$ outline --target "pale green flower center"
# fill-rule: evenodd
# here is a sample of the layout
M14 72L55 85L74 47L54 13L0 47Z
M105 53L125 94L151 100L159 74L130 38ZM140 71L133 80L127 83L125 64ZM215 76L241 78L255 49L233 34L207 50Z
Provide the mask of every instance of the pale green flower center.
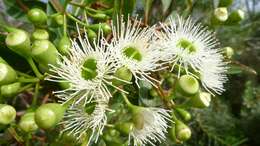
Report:
M86 59L82 66L81 72L81 76L86 80L94 79L97 75L97 63L96 59L92 58L87 58L89 59Z
M189 53L193 53L197 51L197 49L193 42L190 41L186 39L180 39L177 45L177 46L185 49L189 51Z
M142 59L142 55L138 49L134 47L130 46L126 47L125 47L123 52L125 56L127 56L129 58L133 59L137 61L141 61Z

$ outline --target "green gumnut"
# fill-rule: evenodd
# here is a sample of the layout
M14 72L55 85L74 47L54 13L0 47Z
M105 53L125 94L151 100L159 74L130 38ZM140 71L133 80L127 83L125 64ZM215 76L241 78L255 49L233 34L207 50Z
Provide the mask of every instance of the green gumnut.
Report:
M216 8L214 11L214 13L211 19L212 24L219 25L217 24L222 24L224 22L228 19L228 11L226 7L218 7L220 8Z
M9 98L7 97L12 97L16 95L21 87L21 83L20 82L16 82L16 83L9 84L1 86L0 90L1 96L5 97Z
M8 48L9 48L14 52L20 55L21 56L26 58L30 56L31 54L31 49L30 45L31 45L28 33L23 30L17 29L14 31L10 32L7 36L5 40L5 42Z
M3 85L12 83L16 81L17 77L17 75L14 69L10 66L9 65L4 63L0 63L0 85Z
M21 118L18 125L19 125L20 129L21 129L25 132L33 132L37 130L38 128L37 124L35 122L35 118L34 120L35 114L34 112L28 112L30 113L25 113Z
M47 21L47 17L46 13L42 10L38 8L32 8L34 9L30 9L27 14L27 16L29 20L30 21L34 24L37 25L41 25L46 23Z
M191 118L191 114L187 111L181 108L176 108L176 110L181 116L185 121L189 121Z
M234 54L234 52L233 48L229 47L224 47L223 50L224 54L226 58L231 59Z
M233 2L233 0L219 0L219 5L217 6L222 7L226 7L230 6Z
M211 94L210 94L206 92L199 92L199 93L195 95L195 96L190 99L190 101L189 101L192 106L198 108L205 108L209 106L210 104L211 98Z
M49 38L49 33L44 29L36 29L32 34L32 40L48 40Z
M127 82L130 82L132 79L132 74L130 70L128 68L124 67L121 67L117 69L114 75L116 77L120 79L121 80L115 79L114 80L113 78L112 83L117 86L121 85L125 85L126 83ZM123 80L123 81L119 81L122 80ZM125 81L126 81L125 83L124 81Z
M104 23L101 23L97 24L93 24L88 27L96 32L100 32L99 31L101 28L102 30L105 35L109 35L107 34L111 33L112 29L111 28L108 24Z
M95 33L96 32L91 29L87 29L87 33L88 39L92 42L97 39L97 34Z
M123 123L119 123L115 125L115 127L120 133L124 135L128 135L133 129L134 128L134 124L130 122L125 122Z
M65 35L60 39L60 40L58 44L58 47L57 48L59 52L63 55L67 55L68 54L71 47L71 42L69 38Z
M199 83L196 78L190 75L184 75L180 77L176 85L176 92L179 92L177 93L183 96L189 97L195 95L197 92L198 94L199 88Z
M228 18L228 19L225 24L229 25L233 25L237 24L244 19L245 15L244 11L243 11L239 9L237 10L236 10L232 12L231 13Z
M43 129L48 129L52 128L62 120L65 110L65 108L60 104L52 103L48 103L43 105L42 105L36 110L35 115L35 121L38 126L39 127Z
M191 135L191 131L189 127L185 124L182 122L178 120L176 120L175 123L175 130L176 138L181 141L185 141L189 139L190 139Z
M0 104L0 124L4 124L5 125L10 124L13 120L14 122L14 120L16 116L16 110L12 106L4 104Z
M58 54L56 47L49 41L47 40L37 40L33 42L32 49L32 55L34 59L36 62L45 66L48 66L48 64L55 65L57 64Z
M52 18L50 22L52 22L49 24L53 27L58 27L63 26L64 22L64 18L62 17L64 17L61 13L57 13L52 15L51 14L51 18Z

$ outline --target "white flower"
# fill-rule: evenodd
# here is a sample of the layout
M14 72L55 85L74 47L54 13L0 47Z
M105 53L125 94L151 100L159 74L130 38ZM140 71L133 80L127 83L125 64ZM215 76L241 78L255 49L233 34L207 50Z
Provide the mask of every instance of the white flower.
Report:
M155 146L154 142L161 142L161 141L166 139L165 134L166 133L167 133L168 124L171 120L170 119L171 117L168 111L164 109L158 108L143 108L138 107L140 108L137 114L135 118L140 118L138 119L137 119L139 123L137 125L135 124L134 128L129 134L129 140L130 142L132 138L135 146L150 144L154 146Z
M178 69L178 76L180 76L180 72L183 71L194 76L198 77L197 74L201 74L203 85L208 91L213 91L219 94L224 91L223 84L226 80L225 73L226 71L225 64L222 59L223 58L218 47L219 43L215 37L213 32L209 31L204 27L200 24L195 24L189 17L186 21L181 18L179 16L176 21L170 20L169 25L163 24L161 25L164 33L158 33L159 40L157 44L162 50L162 55L163 60L173 64L172 67L172 71L176 66Z
M149 82L154 85L153 81L157 81L151 77L151 72L157 71L162 64L158 62L160 59L159 53L160 51L156 48L152 47L151 43L153 42L154 32L154 28L145 27L143 28L141 27L139 22L136 20L134 20L133 24L129 18L126 24L122 19L120 21L118 18L117 25L112 27L113 38L108 45L108 49L113 52L113 55L121 67L124 66L130 70L135 78L135 82L139 87L138 80L145 80Z
M62 130L62 133L67 132L67 134L72 135L78 139L83 138L85 138L81 136L85 136L86 132L92 131L88 142L89 144L93 139L96 143L100 135L101 135L105 125L106 125L107 121L107 119L106 112L111 110L109 109L108 108L107 101L95 101L90 104L85 106L83 105L79 105L71 106L66 112L64 116L64 121L59 124L65 125L64 126L64 130ZM88 107L90 109L90 113L86 112ZM93 111L92 107L93 108L95 109Z
M103 98L106 100L111 97L110 90L109 92L108 86L118 87L113 86L111 80L116 77L113 76L115 69L117 65L111 56L111 52L105 48L103 37L92 43L95 45L91 45L87 37L83 38L80 33L78 33L78 38L72 41L72 47L67 57L61 55L61 61L59 61L57 66L50 65L51 67L50 71L52 72L50 76L47 80L59 82L66 82L70 83L70 87L67 89L55 92L58 97L64 102L75 101L72 103L79 103L83 100L85 104L90 102L97 94L101 94L103 96L98 96L98 98ZM78 31L79 32L78 26Z

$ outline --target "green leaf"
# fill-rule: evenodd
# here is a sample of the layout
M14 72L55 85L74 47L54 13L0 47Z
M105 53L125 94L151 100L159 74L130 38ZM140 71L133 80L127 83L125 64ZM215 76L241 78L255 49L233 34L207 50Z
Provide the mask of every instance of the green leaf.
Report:
M144 6L145 15L144 20L145 24L148 24L149 16L150 11L152 6L153 0L143 0Z
M162 5L163 14L167 13L166 12L169 8L171 4L172 0L161 0L162 4Z

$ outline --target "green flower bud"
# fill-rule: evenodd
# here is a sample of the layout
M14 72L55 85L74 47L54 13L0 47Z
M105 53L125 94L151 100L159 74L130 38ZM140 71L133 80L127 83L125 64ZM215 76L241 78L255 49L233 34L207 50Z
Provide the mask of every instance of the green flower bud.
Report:
M104 139L106 144L110 146L123 146L123 143L119 136L120 134L119 132L114 129L110 129L104 133L103 138Z
M26 132L33 132L37 130L38 128L37 124L35 122L35 118L34 120L35 114L34 112L30 112L25 114L21 117L19 124L18 124L21 129Z
M230 25L237 24L242 20L244 19L245 15L244 11L243 11L239 9L237 10L232 12L229 16L227 22L226 20L226 24Z
M35 115L35 121L38 126L39 127L43 129L49 129L53 127L59 122L62 120L65 110L65 108L60 104L52 103L49 103L42 105L36 110Z
M28 19L34 24L37 25L41 25L46 23L47 21L47 17L46 13L42 10L38 8L34 8L30 10L29 10L27 14Z
M17 75L14 69L10 66L9 65L4 63L0 63L0 85L3 85L12 83L16 81L17 77Z
M10 124L13 120L14 122L14 120L16 116L16 111L12 106L4 104L0 104L0 124L5 124L3 125Z
M58 47L57 48L59 52L63 55L69 54L68 53L71 47L71 42L69 38L65 35L60 39L60 40L58 44Z
M26 58L30 56L31 54L30 41L28 33L23 30L18 29L14 31L9 33L6 38L5 41L6 44L8 48L9 48L14 52L20 55L21 56Z
M17 83L14 83L6 85L1 86L0 91L1 89L1 96L6 97L12 97L16 95L21 87L21 83L19 82L15 82Z
M92 17L92 18L100 20L106 20L110 18L105 14L99 13L98 13L90 16Z
M35 61L45 66L48 66L48 64L56 65L56 62L58 58L58 54L57 50L53 44L50 41L46 40L35 40L32 46L32 55Z
M117 69L114 75L116 77L120 79L119 81L118 79L113 79L112 83L117 86L127 84L125 83L128 82L130 82L132 79L132 75L131 71L127 68L126 67L122 67L118 69ZM127 82L123 82L125 81L126 81ZM121 82L120 80L121 80L122 80Z
M136 129L143 129L145 122L145 120L143 114L138 110L140 109L137 108L133 110L133 114L132 121L133 122Z
M233 0L219 0L219 7L226 7L230 6L233 2Z
M100 28L101 30L102 28L102 30L105 35L109 35L107 34L111 33L112 29L111 28L108 24L104 23L101 23L97 24L93 24L88 27L96 32L98 32Z
M226 7L218 7L220 8L216 8L214 11L214 16L217 21L222 22L226 21L228 18L228 11Z
M199 92L198 94L193 97L192 97L190 101L192 106L198 108L204 108L209 106L210 104L211 99L211 95L209 93L205 92Z
M185 141L189 139L191 136L191 131L189 127L182 122L178 120L176 120L175 123L176 124L175 129L176 138L181 141Z
M176 142L177 141L176 137L175 130L176 129L175 124L172 124L171 128L169 128L168 133L169 133L169 137L172 141Z
M96 32L91 29L88 29L87 31L87 35L90 41L93 42L96 38L97 40L97 34L95 33Z
M32 34L32 40L48 40L49 38L49 33L44 29L36 29Z
M181 116L185 121L189 121L191 118L191 114L187 111L183 109L179 108L176 108L176 110Z
M115 128L121 133L125 135L127 135L133 130L134 126L134 124L130 122L126 122L124 123L120 123L116 124Z
M176 88L176 93L177 91L180 95L185 96L189 96L187 97L195 95L199 90L199 83L196 78L190 75L184 75L180 77L177 83Z
M231 59L234 54L234 52L233 48L229 47L224 47L223 49L224 55L227 57L225 58Z
M61 13L58 13L51 15L51 19L52 18L50 22L50 26L55 27L59 27L63 25L64 23L64 17Z

